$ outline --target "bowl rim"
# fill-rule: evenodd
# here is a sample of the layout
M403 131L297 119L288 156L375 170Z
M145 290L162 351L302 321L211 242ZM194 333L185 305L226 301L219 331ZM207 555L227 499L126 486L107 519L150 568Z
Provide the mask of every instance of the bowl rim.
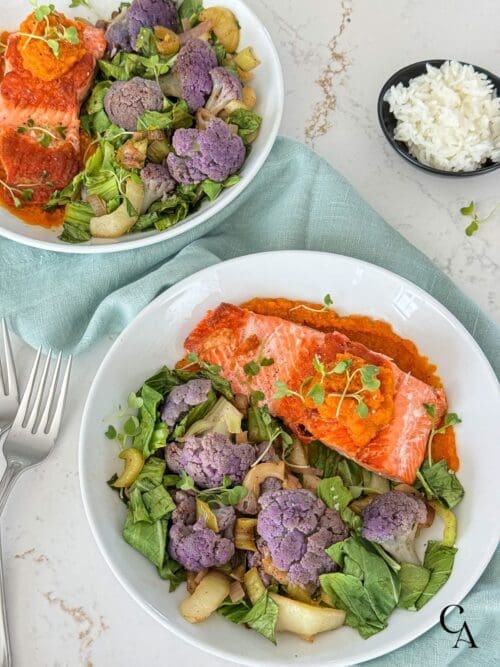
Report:
M426 64L439 67L451 59L428 59L412 63L401 68L391 75L383 85L379 94L377 102L377 113L380 126L386 138L394 150L408 162L424 171L442 176L453 177L470 177L492 172L500 167L500 162L488 164L473 171L460 171L456 172L440 169L423 164L418 159L411 155L404 143L395 139L392 133L387 126L384 116L384 112L387 111L388 103L384 101L384 97L387 91L394 85L400 82L401 77L413 69L422 69L421 75L425 73ZM494 85L497 91L497 96L500 96L500 77L485 68L460 60L455 60L461 64L472 66L477 72L484 73ZM413 78L420 75L416 73Z
M114 253L142 248L158 243L171 240L196 228L201 226L223 211L241 195L258 174L266 161L276 141L283 116L285 94L283 69L277 49L271 36L266 26L249 5L243 0L230 0L236 5L242 6L249 15L253 23L258 27L266 41L275 79L273 90L277 111L273 118L269 118L270 126L267 139L262 148L256 155L256 161L241 181L232 188L226 191L226 197L210 203L205 210L195 212L185 220L161 232L146 234L132 240L99 244L71 244L30 237L21 232L4 228L0 222L0 236L24 245L38 249L67 254L97 254Z
M284 256L292 262L309 257L313 260L319 257L352 265L360 266L385 278L396 279L400 284L408 287L439 313L453 329L457 329L466 339L470 346L482 359L488 372L488 376L499 392L497 379L488 358L470 333L452 312L435 297L412 281L390 270L367 261L352 257L324 251L304 250L272 250L258 252L232 258L198 271L175 284L163 292L154 299L128 323L124 330L119 334L101 361L89 389L82 414L78 442L78 468L80 480L80 492L85 513L92 535L101 555L115 577L129 596L157 622L177 637L200 650L223 659L235 661L239 664L254 667L266 664L243 653L237 658L230 652L218 646L208 645L202 640L197 639L172 624L169 618L136 592L128 579L118 571L116 558L112 558L102 539L91 508L89 488L85 472L85 437L91 417L92 400L105 369L108 360L120 346L123 339L138 319L153 311L159 304L180 293L195 279L204 278L223 264L227 266L235 266L256 260L271 260L275 257ZM458 603L468 594L475 585L493 557L497 544L497 537L493 534L482 552L482 560L475 564L475 575L467 579L467 584L462 582L457 597ZM436 619L422 630L416 632L412 627L405 635L405 641L391 646L382 652L377 648L373 648L361 657L356 656L357 662L362 663L377 658L382 658L398 648L408 645L438 623ZM277 667L290 666L290 659L279 657L271 663ZM327 664L322 658L321 662L314 658L299 663L303 665L318 666ZM337 662L333 659L334 663L347 667L347 661Z

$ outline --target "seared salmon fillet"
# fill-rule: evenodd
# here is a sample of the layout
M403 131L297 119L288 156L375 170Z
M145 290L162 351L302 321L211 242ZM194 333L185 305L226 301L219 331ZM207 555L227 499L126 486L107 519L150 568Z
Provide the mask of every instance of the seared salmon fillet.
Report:
M195 352L201 360L219 365L223 376L231 383L234 392L248 394L256 390L262 391L271 414L280 418L304 443L317 439L367 468L390 479L411 484L423 460L432 425L424 404L435 405L438 420L446 412L446 399L443 391L432 387L400 370L389 357L375 352L337 332L326 333L273 316L260 315L230 304L223 304L209 312L187 337L185 347L188 352ZM355 429L334 412L327 413L325 406L316 406L312 400L304 400L294 394L279 398L275 398L277 381L284 383L293 392L300 393L306 379L314 375L315 370L313 362L315 358L330 368L341 359L352 359L357 363L375 365L386 380L386 398L378 392L373 393L373 405L380 405L387 417L369 440L358 437ZM264 358L272 361L271 365L262 365L256 375L249 377L244 370L245 364ZM376 418L377 409L371 409L367 422ZM363 426L363 420L355 415L352 407L351 412L358 425ZM351 407L356 405L351 399Z
M93 79L97 60L103 56L106 46L106 42L103 31L92 26L85 26L82 30L82 44L83 56L63 75L52 80L41 80L24 67L20 49L20 36L15 33L9 34L4 60L4 75L0 82L0 171L8 185L33 189L32 203L44 203L54 190L64 188L80 169L79 109L89 90ZM44 145L38 140L45 130L50 138L49 145ZM30 130L30 126L43 129Z

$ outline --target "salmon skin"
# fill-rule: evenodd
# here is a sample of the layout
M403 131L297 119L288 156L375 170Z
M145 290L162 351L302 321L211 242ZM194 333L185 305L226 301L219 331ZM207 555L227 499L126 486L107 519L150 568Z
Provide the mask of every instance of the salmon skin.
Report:
M10 185L33 190L31 203L44 203L55 189L63 189L80 170L80 136L79 109L89 90L93 80L97 60L103 56L106 46L103 30L87 25L83 32L84 55L60 78L49 81L43 81L24 68L22 58L19 52L19 35L13 32L8 38L6 51L4 55L4 75L0 83L0 169L6 182ZM40 145L36 132L19 132L18 128L25 127L28 121L33 125L45 129L52 134L49 146Z
M446 399L443 391L432 387L399 369L389 357L372 351L338 332L326 333L276 317L257 314L230 304L223 303L204 317L184 341L186 350L197 354L201 360L220 366L222 375L230 382L234 392L248 394L255 390L262 391L271 414L281 419L304 443L317 439L368 469L396 481L413 484L424 457L433 422L423 404L435 405L437 420L446 412ZM394 381L393 412L390 421L379 430L373 439L362 445L354 441L348 429L336 418L321 418L316 408L307 406L298 397L275 398L277 380L284 381L291 390L298 390L304 378L311 376L315 355L324 362L334 362L338 354L360 358L371 364L391 368ZM247 363L263 357L275 360L271 365L265 366L250 380L242 369Z

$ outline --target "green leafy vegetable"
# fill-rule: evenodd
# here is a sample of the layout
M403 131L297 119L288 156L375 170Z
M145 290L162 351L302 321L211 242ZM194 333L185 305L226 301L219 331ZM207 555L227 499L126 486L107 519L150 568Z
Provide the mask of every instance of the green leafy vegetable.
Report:
M370 597L361 580L356 576L340 573L320 575L320 585L327 595L331 598L332 602L337 608L342 609L346 612L345 624L357 630L362 637L366 639L387 627L387 621L381 620L373 608Z
M464 489L454 472L450 471L445 460L441 460L431 465L426 460L416 475L421 484L428 498L436 498L446 507L450 509L456 506L462 499L464 495Z
M140 390L140 396L143 400L143 404L139 410L139 430L133 441L133 446L141 451L145 460L157 449L166 443L155 442L152 448L152 439L157 421L157 417L158 407L163 398L161 394L145 383Z
M133 485L133 488L138 488L141 492L148 491L162 484L164 473L166 468L166 464L165 460L154 456L152 456L145 462L143 467Z
M401 563L399 575L401 586L401 593L398 603L398 607L413 611L417 611L416 603L420 596L427 586L430 576L430 572L424 567L408 563Z
M266 590L257 600L255 604L251 606L244 600L237 603L233 603L228 599L217 609L218 613L231 622L239 624L246 624L276 645L275 635L279 609L277 605Z
M161 483L153 489L144 492L142 498L149 514L149 515L153 521L164 518L168 518L173 511L175 510L176 506L172 498Z
M371 549L370 543L357 537L350 537L343 541L336 543L326 550L329 555L342 569L341 573L320 575L320 583L324 591L329 595L336 606L346 611L346 623L357 629L364 639L387 627L387 619L397 604L400 593L400 583L397 575L379 555Z
M217 610L218 613L228 620L236 624L245 623L246 616L251 608L249 604L244 599L237 603L233 603L227 598Z
M278 606L270 596L266 590L248 612L244 622L257 632L276 645L275 633L279 610Z
M153 523L152 519L144 503L143 497L140 489L136 487L130 491L129 502L129 509L131 520L134 524L140 521L148 523Z
M203 9L203 5L201 0L183 0L178 9L179 18L182 20L185 19L193 26L198 22L198 16Z
M424 558L423 566L430 572L430 578L422 593L415 604L417 610L421 609L442 587L448 579L453 568L455 555L457 551L456 547L444 546L440 541L429 541Z
M167 521L163 519L150 523L143 521L134 522L131 511L129 510L122 532L123 537L128 544L140 552L145 556L160 569L163 565L165 555L167 532Z
M229 123L237 126L239 135L245 143L247 143L248 137L258 131L262 122L262 118L252 111L245 109L237 109L229 114L227 121Z
M161 578L170 582L169 592L173 592L187 578L187 574L182 565L170 557L166 553L164 562L162 566L158 568L158 573Z
M209 392L205 401L191 408L176 425L171 437L173 441L185 435L187 430L198 421L206 417L206 416L215 405L217 401L217 397L212 388Z
M340 476L336 476L330 478L322 479L317 488L317 495L329 508L334 509L339 512L344 522L353 530L358 530L361 526L361 518L357 515L348 507L349 503L353 500L353 496L349 489L344 485Z
M336 473L338 463L342 456L334 450L326 446L318 440L315 440L310 443L308 447L309 457L309 462L311 466L323 470L323 477L333 477Z

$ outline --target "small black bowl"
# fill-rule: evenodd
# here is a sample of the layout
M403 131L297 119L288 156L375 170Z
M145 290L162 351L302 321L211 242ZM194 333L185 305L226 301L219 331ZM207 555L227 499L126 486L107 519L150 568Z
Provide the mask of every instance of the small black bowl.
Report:
M500 167L500 163L495 163L488 159L478 170L456 172L443 170L422 164L415 157L411 155L405 143L395 140L394 135L397 120L390 111L388 103L384 101L384 96L389 89L400 82L407 86L410 80L426 72L426 64L439 67L446 61L439 59L434 59L411 64L401 69L389 78L382 88L378 100L378 116L381 127L390 144L402 157L415 166L425 171L439 175L460 177L473 176L493 171ZM500 95L500 78L485 69L474 65L475 70L485 74L494 85L497 95Z

